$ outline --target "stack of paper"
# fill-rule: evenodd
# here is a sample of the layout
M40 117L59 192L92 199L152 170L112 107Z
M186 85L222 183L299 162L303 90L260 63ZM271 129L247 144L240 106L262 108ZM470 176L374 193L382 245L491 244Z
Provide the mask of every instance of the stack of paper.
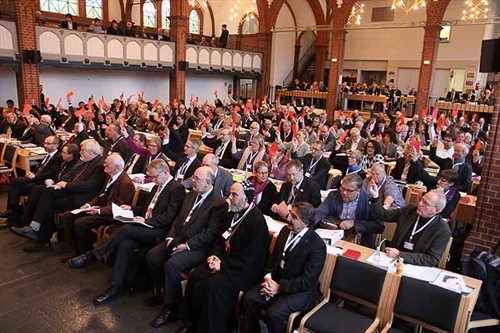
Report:
M462 293L468 291L467 286L466 286L462 276L445 271L442 271L439 275L431 284L456 292Z
M375 259L376 252L374 252L371 256L367 258L365 262L369 263L376 266L388 268L389 266L393 266L395 267L396 260L387 256L384 252L380 252L380 258L378 264L375 263Z
M316 229L316 233L324 240L326 245L331 246L335 245L338 241L342 239L344 235L344 230L334 230L326 229L318 228L320 229Z

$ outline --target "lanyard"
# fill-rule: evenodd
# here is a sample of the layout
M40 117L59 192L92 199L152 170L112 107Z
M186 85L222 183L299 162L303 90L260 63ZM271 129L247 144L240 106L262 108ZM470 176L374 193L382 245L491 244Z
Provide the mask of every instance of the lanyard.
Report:
M110 152L112 150L117 143L123 139L123 136L120 136L116 141L111 144Z
M319 157L317 161L309 166L308 171L311 172L312 172L312 171L319 162L321 159L321 157Z
M380 190L382 186L383 186L385 182L387 177L384 177L383 181L381 183L379 187L377 184L378 190Z
M452 168L454 171L455 167L458 167L462 165L463 164L465 163L463 162L458 162L460 163L455 163Z
M288 252L289 252L295 247L302 236L302 231L301 231L292 238L291 239L289 238L286 243L284 248L283 257L287 251Z
M252 162L258 153L259 152L254 152L256 153L251 153L251 154L247 160L247 164L253 163Z
M423 230L434 220L436 216L432 217L429 221L420 228L417 230L416 230L419 220L420 216L418 216L413 228L409 241L411 242L413 238L413 236L417 234Z

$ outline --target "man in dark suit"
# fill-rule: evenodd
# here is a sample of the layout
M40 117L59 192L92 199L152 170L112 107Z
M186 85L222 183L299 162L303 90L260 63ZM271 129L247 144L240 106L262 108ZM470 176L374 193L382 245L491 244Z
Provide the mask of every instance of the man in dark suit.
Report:
M58 150L60 143L59 137L54 136L50 136L45 139L44 146L47 154L38 166L36 172L28 171L24 177L19 177L12 179L9 187L7 209L5 212L0 213L0 217L8 217L14 220L18 220L21 214L21 208L19 204L21 196L29 195L32 188L37 185L41 185L47 179L53 179L59 168L62 162L61 154Z
M290 160L286 166L287 181L281 185L278 201L278 203L284 202L286 205L290 205L295 202L310 202L314 207L318 207L321 203L321 198L319 185L311 179L304 177L303 170L303 166L301 162L297 160ZM275 213L277 218L286 219L286 212L283 216L283 212L279 212L279 204L274 204L271 208L272 212Z
M424 181L425 174L429 175L427 173L424 169L423 162L419 159L419 155L411 144L406 144L403 151L403 157L397 159L396 164L394 168L391 173L391 176L396 180L400 180L408 183L413 184L418 181Z
M330 131L328 126L324 125L320 127L320 135L319 140L323 142L324 146L323 150L329 152L333 151L335 147L336 141L334 135Z
M310 310L321 296L319 289L319 277L323 268L326 257L326 247L323 241L316 233L313 228L315 221L315 209L308 203L298 202L293 204L287 222L287 226L282 229L277 239L272 256L268 259L263 282L248 291L243 297L240 311L243 315L243 323L242 332L247 333L261 332L259 322L261 309L266 309L266 321L269 332L278 333L284 333L286 329L286 323L291 313L298 311L306 312Z
M199 139L192 139L188 140L184 146L184 154L179 154L172 152L169 148L168 144L166 148L167 156L171 159L176 161L175 166L172 171L172 175L175 180L183 184L185 188L189 188L191 180L190 179L193 175L196 169L201 166L201 162L198 157L198 153L201 143Z
M364 153L365 145L366 147L367 140L361 137L359 128L352 128L350 131L350 137L346 139L345 143L340 148L339 152L344 153L346 153L353 150L358 150Z
M325 190L331 166L330 162L325 158L323 157L324 145L323 141L315 141L311 146L311 153L306 155L304 158L304 164L305 176L310 179L316 182L320 188L320 189Z
M42 115L40 121L40 125L34 122L29 125L34 129L32 135L28 142L32 143L38 146L43 146L45 139L49 136L54 136L56 135L50 126L51 126L52 120L49 115Z
M69 13L65 15L65 20L61 22L60 27L63 28L68 29L77 30L77 25L74 21L73 23L73 18L71 14L70 15Z
M110 28L109 26L106 32L107 34L108 35L122 35L122 34L121 30L118 27L118 23L116 20L112 20Z
M134 28L133 27L133 22L127 20L125 28L123 31L123 35L126 36L130 37L134 37L136 36L136 32Z
M231 187L233 184L233 178L230 172L218 166L219 162L218 158L213 154L208 154L203 157L202 166L209 167L213 170L215 175L215 179L213 187L215 192L219 194L223 197L228 197Z
M362 245L374 248L374 235L378 233L382 233L384 229L384 225L382 221L378 220L370 213L368 193L362 190L363 179L357 174L348 174L342 180L341 186L337 192L331 192L322 204L317 208L316 217L317 224L326 217L331 217L340 222L339 227L345 230L354 230L355 234L360 235Z
M92 121L89 126L90 130L90 135L104 148L103 152L103 156L108 156L114 153L120 154L124 161L128 161L128 160L132 154L132 151L123 136L122 136L120 127L116 124L111 124L107 126L105 131L107 139L103 140L97 132L95 126L94 122Z
M18 138L22 137L26 127L24 122L23 120L18 118L16 113L12 112L8 112L6 116L6 120L4 123L0 132L1 134L5 134L8 137L14 138Z
M124 171L124 162L120 155L116 154L112 154L105 159L104 166L104 172L108 175L104 185L98 195L80 207L86 211L76 215L70 214L63 214L62 222L66 236L65 239L66 248L70 253L64 256L66 259L89 251L96 240L96 234L91 230L102 225L111 225L113 220L112 204L121 205L131 205L135 191L134 183Z
M239 291L246 292L261 279L267 259L269 244L269 234L265 218L253 201L254 197L254 188L248 180L234 184L231 188L231 193L229 197L229 207L230 211L225 220L222 221L220 231L222 235L217 238L207 260L199 266L190 274L181 308L180 315L188 332L229 332L237 328L237 320L234 309L237 305Z
M33 245L23 248L24 252L33 252L46 251L51 249L50 239L55 229L55 224L53 218L54 214L63 212L80 207L94 197L101 189L106 176L103 170L103 159L101 155L101 148L95 140L88 139L81 144L80 158L82 162L71 181L61 181L50 187L46 188L43 194L43 200L39 200L36 208L34 212L30 226L20 228L12 227L11 231L20 236L35 240Z
M220 234L220 223L227 213L227 203L218 193L213 192L213 185L215 178L213 171L207 167L200 167L195 172L193 178L193 190L187 195L186 199L165 240L154 248L149 251L147 258L148 265L155 284L159 286L163 285L164 294L163 299L163 309L157 317L150 323L154 327L162 327L174 319L182 296L181 287L181 273L192 269L202 263L215 238Z
M74 124L74 128L73 130L74 136L70 137L67 143L70 144L74 144L80 147L81 143L86 140L90 138L87 132L86 133L86 128L85 124L81 122L78 122Z
M229 36L229 32L227 29L227 25L225 24L223 24L221 34L219 38L219 47L222 48L226 48L227 46Z
M238 161L232 157L231 150L232 150L231 133L230 129L222 129L220 132L220 138L218 139L215 137L211 139L207 138L206 135L201 137L204 144L214 150L214 155L219 158L219 165L226 168L236 168ZM202 128L202 135L206 133Z
M252 139L258 135L260 131L260 127L259 123L255 121L251 123L249 131L245 131L244 133L236 133L237 139L237 147L240 149L244 149L251 145Z
M446 197L441 190L432 190L422 197L418 205L409 204L403 208L389 210L385 210L382 206L377 185L372 183L370 187L370 192L372 197L370 206L373 213L380 219L384 221L397 223L396 231L389 247L385 249L387 256L391 258L403 258L405 263L414 265L434 267L437 266L446 247L451 235L450 229L447 224L439 214L443 210L446 205Z
M463 143L457 143L454 145L453 160L449 158L444 159L437 156L436 153L438 139L437 135L433 140L431 144L429 158L434 162L440 167L440 170L446 170L451 169L457 173L457 178L456 187L458 191L464 192L468 193L472 187L472 168L470 164L466 161L466 157L469 152L469 148L467 144Z
M264 137L265 142L274 143L276 139L276 131L273 126L273 122L269 119L265 119L264 122L263 128L261 129L261 133Z
M122 205L121 208L134 211L134 222L140 223L127 223L103 243L96 246L91 250L80 256L69 260L68 263L71 268L80 268L96 260L100 261L105 255L116 251L116 257L109 288L94 299L94 305L101 305L108 302L120 294L125 281L131 250L143 247L151 248L164 240L172 224L179 212L186 195L184 187L180 184L174 181L170 174L168 164L160 158L151 162L147 167L146 173L154 180L155 184L144 206L136 206ZM152 228L138 224L144 223Z

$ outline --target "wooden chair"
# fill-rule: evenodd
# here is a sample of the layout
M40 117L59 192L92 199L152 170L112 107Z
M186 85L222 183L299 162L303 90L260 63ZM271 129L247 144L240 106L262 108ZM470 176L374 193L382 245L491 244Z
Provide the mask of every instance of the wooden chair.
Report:
M423 189L411 188L407 188L406 194L405 197L405 201L407 205L410 204L418 205L418 203L423 195L424 194L424 190Z
M393 317L395 317L434 332L459 332L460 314L466 305L465 297L458 293L433 285L428 282L405 276L402 276L400 282L396 300L394 306L388 309L390 317L382 332L400 332L399 330L392 328Z
M448 257L451 247L453 239L451 236L444 251L439 262L438 267L441 269L445 269L447 261L448 261Z
M316 333L327 332L331 333L338 332L374 332L378 329L384 314L386 302L392 288L390 279L387 278L390 273L377 267L355 260L340 256L336 257L332 280L330 287L330 291L322 302L318 304L315 308L305 315L300 324L298 332L304 332L311 331ZM330 302L330 295L335 295L362 305L376 311L375 319L366 316L341 307L337 304Z
M2 152L0 160L0 165L2 166L0 169L0 174L10 173L14 173L14 177L17 177L16 163L19 152L19 149L13 146L9 145L5 145L3 149L2 148Z

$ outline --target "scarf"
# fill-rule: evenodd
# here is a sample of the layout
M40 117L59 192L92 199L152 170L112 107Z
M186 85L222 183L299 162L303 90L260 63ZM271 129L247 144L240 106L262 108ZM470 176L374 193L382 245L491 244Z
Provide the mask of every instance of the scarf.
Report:
M362 169L361 165L355 165L357 166L348 167L348 174L358 172Z
M254 195L255 193L254 199L254 203L256 200L258 195L265 189L269 182L269 179L262 183L260 183L257 181L257 177L253 176L255 177L252 177L252 181L251 181L254 188Z

